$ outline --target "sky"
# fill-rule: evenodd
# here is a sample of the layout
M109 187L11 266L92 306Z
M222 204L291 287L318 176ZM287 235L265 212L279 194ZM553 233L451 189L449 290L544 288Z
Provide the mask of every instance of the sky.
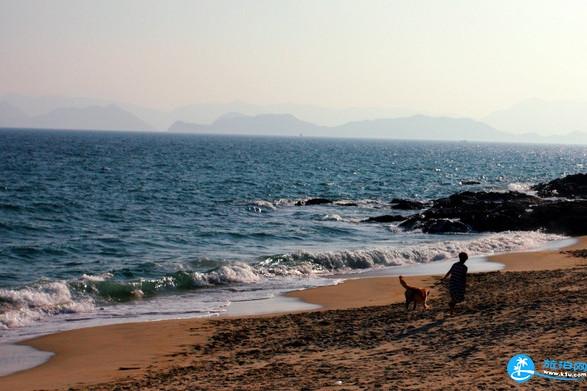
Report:
M0 94L15 93L35 96L48 95L79 96L108 99L164 109L195 103L241 101L260 104L287 103L309 104L335 108L354 107L401 107L425 113L479 117L529 98L587 100L587 1L492 0L330 1L324 0L210 1L84 0L58 1L0 0Z

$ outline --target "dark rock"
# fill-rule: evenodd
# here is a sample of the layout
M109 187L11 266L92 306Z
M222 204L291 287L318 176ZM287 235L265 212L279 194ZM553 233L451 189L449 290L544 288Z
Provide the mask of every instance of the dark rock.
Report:
M306 206L315 205L332 204L333 200L322 198L310 198L312 199L305 200L301 200L296 202L296 206Z
M406 219L401 223L397 226L405 230L410 230L421 229L421 228L423 224L426 220L426 216L424 215L412 215Z
M466 233L471 231L471 228L467 225L457 220L441 219L435 219L426 222L426 224L422 227L422 231L426 233L434 234L451 233Z
M545 200L531 195L515 192L462 192L451 196L433 201L433 206L419 214L410 216L398 226L406 230L420 229L429 233L458 232L497 232L511 230L543 230L547 232L571 235L583 235L587 233L587 200Z
M556 179L546 183L542 183L532 186L532 189L536 191L542 197L551 197L580 198L587 198L587 174L580 174L570 175L565 177Z
M405 216L397 215L383 215L381 216L376 216L370 217L364 220L363 221L363 222L372 223L384 223L402 221L406 219L406 217Z
M393 209L404 210L416 210L423 209L431 205L429 203L415 200L411 200L395 198L390 202Z
M480 181L474 180L463 180L459 182L461 186L462 185L477 185L481 183Z
M433 206L436 207L440 206L446 208L455 208L464 207L481 204L486 205L497 205L511 203L520 203L524 204L539 203L543 201L539 198L534 196L522 193L510 191L511 192L477 192L468 191L454 194L449 197L440 199L433 201Z
M533 230L542 229L548 232L574 236L583 235L587 234L587 200L576 200L574 201L557 201L544 203L533 208L532 213L525 214L521 217L520 222L521 226L530 228L520 228Z
M456 219L468 226L471 230L481 232L526 229L515 225L520 220L520 216L525 215L532 206L537 205L544 201L539 198L525 194L514 192L501 193L495 192L462 192L451 196L433 201L433 206L421 214L413 216L399 226L405 229L414 229L428 226L432 220L445 219ZM435 225L437 232L440 226Z

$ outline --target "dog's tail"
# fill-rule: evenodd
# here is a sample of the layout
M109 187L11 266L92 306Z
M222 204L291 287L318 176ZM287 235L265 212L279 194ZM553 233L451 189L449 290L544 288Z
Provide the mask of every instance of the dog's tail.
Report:
M405 282L405 281L402 276L399 276L399 279L402 286L406 289L412 288Z

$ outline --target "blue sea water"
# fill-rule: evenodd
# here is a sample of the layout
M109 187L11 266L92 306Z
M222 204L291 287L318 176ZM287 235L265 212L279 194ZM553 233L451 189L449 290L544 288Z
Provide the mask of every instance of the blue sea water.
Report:
M587 146L500 144L463 142L441 142L189 135L184 134L18 130L0 130L0 329L39 328L43 323L100 317L151 318L222 312L231 301L264 296L283 290L332 283L328 275L448 259L464 249L477 255L535 246L558 237L534 232L475 235L428 235L417 232L403 232L392 224L366 224L359 221L379 214L402 213L388 208L392 197L432 199L467 190L528 190L531 184L586 170ZM338 200L334 205L299 206L295 204L312 196ZM461 185L466 180L478 180L480 185Z

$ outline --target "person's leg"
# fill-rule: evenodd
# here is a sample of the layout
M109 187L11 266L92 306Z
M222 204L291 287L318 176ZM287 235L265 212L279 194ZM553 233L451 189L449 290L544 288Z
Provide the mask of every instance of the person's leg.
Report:
M454 310L456 305L458 301L455 293L453 292L452 291L450 295L451 301L450 299L449 306L450 314L451 316L454 315Z

